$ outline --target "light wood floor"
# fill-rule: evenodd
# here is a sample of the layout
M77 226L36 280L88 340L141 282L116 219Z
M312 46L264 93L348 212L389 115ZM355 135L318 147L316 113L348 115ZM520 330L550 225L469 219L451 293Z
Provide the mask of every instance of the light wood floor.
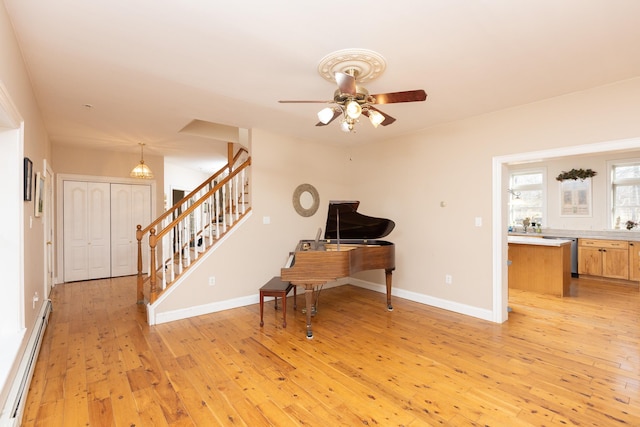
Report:
M258 304L149 328L143 308L135 304L135 281L133 277L58 285L52 295L54 307L28 397L23 425L62 426L269 426L376 426L477 425L506 426L529 425L640 426L640 295L637 287L581 279L572 281L572 297L561 299L517 291L510 292L510 320L501 326L394 297L395 312L385 311L384 295L352 286L322 290L318 314L314 320L314 340L306 340L301 297L296 313L289 298L287 329L282 329L280 311L274 312L272 298L265 305L265 326L260 329Z

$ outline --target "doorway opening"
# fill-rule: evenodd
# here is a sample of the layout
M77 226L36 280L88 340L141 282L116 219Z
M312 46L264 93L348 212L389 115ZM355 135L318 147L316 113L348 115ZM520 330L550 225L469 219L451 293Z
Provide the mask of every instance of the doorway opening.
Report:
M556 158L592 154L599 154L609 152L620 152L636 150L640 148L640 138L621 140L530 152L494 157L492 175L493 188L492 225L494 230L492 243L493 251L493 322L502 323L508 320L508 278L507 261L508 211L507 207L508 195L508 164L516 162L529 162L546 160Z

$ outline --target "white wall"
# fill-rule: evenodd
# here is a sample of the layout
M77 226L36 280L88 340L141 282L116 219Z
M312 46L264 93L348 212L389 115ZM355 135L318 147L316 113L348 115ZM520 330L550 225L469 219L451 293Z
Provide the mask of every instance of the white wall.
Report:
M165 209L173 205L172 196L172 189L185 190L185 195L197 187L210 177L210 175L202 172L187 168L165 161L164 166L164 198L166 202Z

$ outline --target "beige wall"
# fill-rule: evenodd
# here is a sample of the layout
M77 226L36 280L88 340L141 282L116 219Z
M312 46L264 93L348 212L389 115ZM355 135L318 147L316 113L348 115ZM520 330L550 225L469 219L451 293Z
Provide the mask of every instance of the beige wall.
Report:
M132 153L126 153L113 151L95 150L79 147L65 145L56 143L52 148L56 174L57 173L116 177L121 178L128 178L131 171L138 163L140 159L140 155L139 151ZM154 174L154 179L161 188L164 172L164 160L162 156L156 156L145 153L145 164L147 164Z
M0 36L0 79L6 88L24 121L24 156L30 158L33 163L33 172L43 171L43 161L50 157L50 145L34 95L15 39L11 30L11 26L3 6L0 10L0 26L2 32ZM44 233L42 220L34 217L34 201L23 203L24 210L23 214L25 227L24 236L25 271L24 270L25 319L27 326L32 324L42 302L36 305L36 309L32 308L31 298L36 291L42 293L42 285L44 274L44 256L43 247ZM31 217L33 221L33 227L29 227Z
M279 271L288 253L299 239L314 237L317 227L324 227L328 199L357 199L361 201L360 213L393 219L398 225L386 239L396 243L396 271L394 275L394 289L399 295L458 311L472 313L477 309L482 317L493 309L494 266L492 257L494 234L503 235L505 230L492 230L492 169L494 157L596 143L640 136L639 106L640 78L439 126L383 143L346 149L309 145L281 136L254 130L252 155L253 159L254 212L247 224L207 262L206 267L194 271L185 286L175 292L175 298L160 305L158 312L180 310L190 306L256 295L260 285ZM316 185L321 197L321 210L309 219L297 217L291 206L291 194L296 185L306 182ZM361 279L383 283L381 271L357 275ZM216 287L207 288L207 277L216 275ZM271 216L271 225L262 225L262 216ZM446 274L453 276L453 284L445 285ZM475 227L476 216L482 219L482 227Z
M92 176L123 178L129 179L131 170L137 165L140 159L138 151L134 154L110 151L96 150L58 144L53 144L52 155L54 170L55 174L72 174ZM163 213L164 187L164 157L156 156L145 153L144 158L145 162L153 172L156 184L155 205L156 213Z
M361 212L369 215L392 218L398 226L387 239L396 243L395 289L410 296L426 296L438 301L491 310L493 285L492 238L505 230L492 230L492 159L497 156L609 141L640 136L640 78L613 84L439 126L383 143L350 148L350 157L343 149L310 144L260 130L253 130L252 145L253 214L242 228L206 261L204 267L193 271L187 285L176 289L172 300L164 303L158 310L177 310L196 305L255 295L259 286L278 272L289 252L299 239L313 237L318 227L324 227L326 205L329 199L361 199ZM52 151L6 14L3 8L0 12L0 76L25 120L25 155L33 159L35 171L41 169L42 161L53 153L54 172L126 177L136 158L115 153L79 152L60 146ZM24 230L25 266L25 309L28 328L37 312L31 308L30 294L41 285L43 274L43 236L41 224L36 220L34 228ZM320 211L311 218L298 217L291 205L291 193L301 182L315 185L321 196ZM162 160L148 156L149 165L161 178ZM32 204L24 204L24 218L27 225L33 208ZM216 275L216 286L209 288L207 278ZM453 276L452 285L444 285L445 273ZM474 227L475 217L483 218L483 227ZM366 277L381 282L381 275L375 273ZM164 184L159 177L156 189L163 192ZM262 223L266 215L272 220L268 226ZM435 97L426 102L437 102Z
M171 297L160 303L157 309L158 313L176 310L186 310L191 307L257 295L257 289L272 277L278 275L288 256L300 239L314 238L318 227L325 228L327 200L348 198L353 196L347 179L348 159L340 149L302 142L283 136L259 130L253 130L251 149L252 161L251 171L252 185L252 216L225 243L205 260L202 266L191 271L187 281L171 290ZM320 208L316 214L310 217L301 217L293 210L292 195L296 187L304 182L316 187L320 196ZM216 285L211 288L208 284L209 276L216 276ZM271 224L263 224L264 217L269 217Z
M5 89L18 112L24 121L24 145L19 147L20 155L13 161L22 163L22 156L29 157L33 163L33 172L43 171L44 159L50 159L50 145L20 52L3 4L0 7L0 83ZM17 349L4 347L0 372L7 373L9 380L14 376L17 366L5 356L10 353L21 354L26 346L26 341L33 330L37 316L42 307L45 292L44 279L44 230L42 218L34 218L34 201L24 202L20 200L3 200L3 203L18 203L18 208L22 213L22 224L9 224L4 226L17 228L21 227L22 242L2 242L12 245L14 249L22 247L21 259L24 259L24 268L20 273L21 283L7 283L3 286L19 286L22 299L11 303L23 305L19 313L24 313L24 338ZM0 314L0 331L7 332L4 327L6 324L15 325L16 311L8 312L3 310ZM16 264L7 265L8 260L0 258L0 270L6 272L15 271ZM0 382L0 410L1 410L8 391L1 377ZM0 174L4 183L22 181L22 177L6 179L2 176L3 170ZM33 305L32 298L37 291L41 299ZM22 325L22 318L17 321Z
M363 202L363 212L377 213L395 219L396 229L389 237L396 245L397 268L394 280L396 288L448 302L491 310L493 281L492 236L505 230L492 230L492 161L496 156L640 137L640 77L614 84L439 126L399 139L354 150L352 174L363 176L374 164L378 173L368 175L369 179L356 185L353 191ZM445 274L453 275L453 284L445 285ZM474 227L476 217L482 217L483 227ZM439 206L441 201L446 202L446 207Z

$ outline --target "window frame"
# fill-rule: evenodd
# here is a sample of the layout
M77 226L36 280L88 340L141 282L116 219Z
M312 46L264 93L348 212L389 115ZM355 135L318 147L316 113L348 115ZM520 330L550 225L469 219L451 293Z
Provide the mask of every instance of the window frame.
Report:
M621 166L629 166L636 165L640 171L640 158L633 158L629 159L623 159L607 161L607 215L607 219L610 229L616 229L615 202L615 192L614 185L627 184L638 185L640 188L640 177L631 179L627 179L618 183L614 182L614 168ZM621 220L620 229L626 228L626 220ZM640 221L640 216L637 220Z
M509 171L509 189L515 192L524 191L528 191L540 189L542 193L541 197L542 203L540 210L541 214L540 223L549 226L544 222L546 217L548 222L547 209L547 200L548 196L547 183L547 167L537 167L539 168L515 169ZM518 186L513 185L513 177L516 175L520 175L537 174L538 172L542 178L540 184L530 184ZM509 198L508 215L508 220L510 225L523 225L518 223L516 223L513 217L513 209L511 203L511 194Z

